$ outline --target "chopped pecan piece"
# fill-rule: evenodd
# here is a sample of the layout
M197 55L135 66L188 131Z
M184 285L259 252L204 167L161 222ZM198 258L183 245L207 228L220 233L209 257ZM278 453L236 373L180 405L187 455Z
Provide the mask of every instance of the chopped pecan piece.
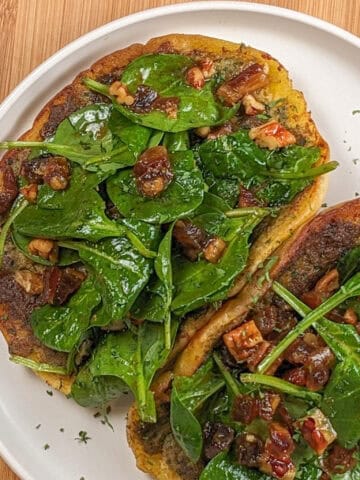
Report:
M51 240L38 238L39 239L34 239L29 242L28 246L28 250L30 254L38 256L51 262L56 262L58 258L58 247L55 241Z
M345 323L349 324L354 325L358 322L358 317L354 309L350 307L348 307L343 316Z
M231 134L233 131L233 124L230 122L226 122L226 123L218 127L213 128L210 132L207 137L210 140L212 140L220 137L226 135Z
M259 467L261 471L281 480L291 480L295 477L296 471L295 467L291 459L290 454L294 451L295 447L293 440L289 431L286 427L277 422L273 422L270 426L269 431L269 438L266 440L264 452Z
M186 73L186 83L196 89L200 90L204 87L205 83L205 80L204 75L202 71L199 67L196 66L189 68Z
M260 147L267 148L273 150L285 147L296 143L296 139L294 135L278 122L274 120L270 120L270 121L260 126L256 127L250 129L249 133L249 137L257 143Z
M317 408L312 414L312 415L298 421L297 423L305 440L314 451L319 455L321 455L331 443L335 441L337 435L331 424L329 419Z
M268 75L262 65L254 63L243 70L236 76L223 84L218 88L217 93L218 96L223 99L224 103L229 106L235 105L237 103L247 94L264 87L268 84Z
M226 242L219 237L218 236L214 236L209 239L203 249L204 258L208 261L212 263L217 263L222 256L226 248Z
M167 149L163 146L156 146L145 150L140 156L134 166L134 175L136 180L136 184L139 191L143 196L152 198L160 195L167 187L173 178L170 161L168 155Z
M34 183L35 184L30 184L25 186L20 189L20 192L29 203L35 203L37 198L38 190L38 185Z
M15 280L25 291L25 292L33 295L37 295L42 293L44 287L43 278L41 274L36 273L29 270L17 270L14 275Z
M242 102L245 112L246 115L253 116L261 113L265 111L265 105L262 103L256 100L254 96L250 94L248 94L243 97Z
M200 137L203 138L207 138L210 132L210 127L206 126L202 127L199 127L195 129L195 134Z
M116 101L120 104L129 106L133 104L135 100L134 96L131 95L128 90L127 85L120 81L116 81L109 86L109 91L110 95L112 95L116 97Z
M164 112L168 117L172 119L176 119L179 107L180 100L179 97L157 97L152 106L154 110L158 110Z
M234 402L232 412L232 418L236 421L240 422L248 426L253 420L259 416L258 399L250 395L241 395L237 396Z
M0 164L0 214L6 213L10 208L18 193L18 187L16 178L14 173L12 167L2 162Z
M52 267L47 270L44 280L45 286L44 291L47 303L55 305L60 305L66 302L66 301L70 295L77 291L86 277L86 274L79 270L70 267L64 268Z
M214 63L210 58L206 57L207 58L201 59L198 63L198 65L202 72L205 79L207 79L214 75L215 71Z
M254 321L250 320L231 331L223 335L223 340L228 349L233 356L237 361L243 361L247 359L250 353L249 350L253 348L264 341L260 331L258 329Z
M277 409L281 402L281 398L279 394L272 393L267 391L263 396L263 397L259 399L258 403L259 409L259 417L267 421L271 421L273 418Z
M262 205L262 202L258 200L254 193L250 190L245 188L244 186L240 185L239 194L238 207L240 208L244 208L249 207L258 206Z
M204 442L204 454L207 460L211 459L221 452L228 449L231 445L234 439L234 431L232 428L221 423L216 423L206 422L203 430Z

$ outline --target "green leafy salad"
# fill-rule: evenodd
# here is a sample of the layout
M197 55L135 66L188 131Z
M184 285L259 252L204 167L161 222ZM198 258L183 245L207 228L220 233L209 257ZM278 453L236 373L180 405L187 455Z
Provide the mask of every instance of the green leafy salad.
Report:
M273 216L311 183L313 178L335 168L333 163L315 166L321 155L318 148L296 144L295 139L274 149L258 142L251 129L240 121L248 116L240 99L229 106L217 92L224 79L224 72L215 66L211 75L204 75L200 84L192 80L196 61L189 56L159 53L138 57L126 67L117 81L109 85L86 77L84 83L98 101L72 112L58 125L54 134L43 141L10 141L0 143L0 149L20 149L30 153L22 165L17 179L20 189L0 235L0 257L4 264L15 249L32 262L33 268L20 269L15 276L16 283L33 299L30 321L33 334L43 347L62 354L60 363L38 362L14 353L13 359L36 370L74 376L71 395L82 406L98 406L130 390L134 394L142 421L156 422L155 402L150 386L157 371L163 367L174 343L178 328L188 315L225 299L235 280L245 267L254 228L267 216ZM199 387L204 389L195 401L183 399L191 381L176 380L173 393L173 422L180 442L195 461L202 449L198 419L199 407L212 400L214 414L227 415L234 392L211 361L199 373ZM337 409L336 382L332 380L323 403L328 412ZM272 120L263 104L259 115L251 113L255 129ZM202 478L210 478L217 465L231 460L223 453L207 466ZM355 362L338 367L334 375L342 378L345 372L358 368ZM300 395L302 402L317 402L317 397ZM215 375L204 387L200 376Z

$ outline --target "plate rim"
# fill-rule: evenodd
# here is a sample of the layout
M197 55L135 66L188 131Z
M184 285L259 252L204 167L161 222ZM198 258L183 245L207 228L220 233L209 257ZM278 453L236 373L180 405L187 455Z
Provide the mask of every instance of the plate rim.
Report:
M360 37L326 21L301 12L281 7L263 4L256 4L248 2L241 2L234 0L204 0L192 2L173 4L144 10L116 19L88 32L67 44L44 61L27 75L5 98L0 105L0 117L5 116L7 112L32 83L41 77L75 51L89 43L115 31L120 28L131 25L157 17L190 11L224 10L229 11L234 10L261 14L293 20L326 32L345 41L355 47L360 48ZM4 442L0 437L0 455L13 472L17 474L22 480L36 480L26 469L16 455L9 450Z

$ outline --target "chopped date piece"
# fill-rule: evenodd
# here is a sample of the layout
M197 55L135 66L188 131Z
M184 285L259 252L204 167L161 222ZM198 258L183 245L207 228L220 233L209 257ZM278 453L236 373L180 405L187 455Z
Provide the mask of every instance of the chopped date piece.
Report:
M264 446L263 442L261 438L251 433L244 433L239 435L236 439L235 446L235 450L236 458L239 464L252 468L255 468L259 466L259 463L262 456Z
M249 355L246 361L247 361L247 365L250 371L255 371L257 366L267 354L271 348L271 344L266 341L262 341L264 342L260 343L253 348L249 350Z
M18 193L18 188L17 181L15 175L11 166L6 164L2 161L0 164L0 214L6 213L10 208Z
M134 166L134 174L138 191L144 196L152 198L159 196L167 187L173 178L173 174L170 163L167 150L164 146L155 146L147 149L141 154Z
M158 95L156 91L149 87L144 85L140 85L137 89L135 96L134 101L131 107L134 112L139 113L149 113L152 109L153 104L156 99Z
M259 417L267 421L271 421L273 418L281 402L281 398L279 394L272 393L266 392L263 397L258 400L259 412Z
M283 376L285 380L290 382L298 386L305 386L307 381L307 373L305 367L299 367L288 370Z
M268 83L268 75L264 66L254 63L243 70L236 76L223 84L218 88L217 93L218 96L223 99L224 103L229 106L235 105L237 103L246 95L254 91L265 87Z
M297 424L305 440L314 451L319 455L321 455L331 443L335 441L336 437L336 433L331 424L329 419L318 409L315 409L311 416L298 420Z
M28 246L28 250L31 255L39 256L44 259L54 263L58 260L58 246L56 242L52 240L39 238L38 239L34 239L29 242Z
M270 121L260 126L256 127L250 129L249 133L249 137L254 140L257 145L263 148L267 148L273 150L285 147L296 143L296 139L294 135L278 122L274 120L270 120Z
M228 449L231 445L234 439L234 431L232 428L221 423L206 422L204 426L203 432L204 440L204 454L206 459L210 460L215 457L219 453Z
M191 261L195 261L202 252L205 259L212 263L217 263L223 254L226 248L226 244L220 237L214 236L209 236L204 230L187 220L179 220L174 224L173 235L176 241L181 245L184 255Z
M68 297L77 291L86 277L86 274L81 271L74 268L66 267L68 268L61 269L57 267L52 267L47 270L45 274L44 283L45 285L44 292L47 303L55 305L61 305L67 301Z
M342 475L351 470L356 466L357 462L356 458L354 458L354 453L356 452L356 448L348 449L345 448L336 443L332 447L330 451L328 456L323 460L323 465L326 471L331 475L338 474Z
M24 289L26 293L33 295L38 295L43 292L44 287L43 278L41 274L36 273L29 270L17 270L14 275L15 281Z
M54 190L65 190L69 183L70 175L71 175L69 162L64 157L58 156L53 157L49 156L47 157L37 158L24 162L21 169L21 175L25 177L30 184L38 184L46 183Z
M241 208L251 207L258 206L262 205L262 202L258 200L255 194L250 190L245 188L244 186L240 185L239 194L238 207Z
M226 122L226 123L218 127L213 128L207 136L207 139L210 140L216 139L222 136L231 134L233 131L233 124L230 122Z
M204 258L211 263L217 263L222 256L226 248L226 242L219 237L218 236L214 236L209 239L203 249Z
M259 411L257 399L249 395L241 395L237 396L234 402L232 412L232 416L234 420L247 425L251 423L254 419L258 417Z
M256 115L265 111L265 105L262 103L256 100L253 95L249 94L248 94L243 97L242 102L245 112L246 115L252 116Z
M34 183L35 184L30 184L25 186L20 189L20 192L29 203L35 203L37 199L38 189L38 185Z
M204 87L205 83L205 79L204 75L202 71L199 67L195 66L190 68L186 71L186 83L196 89L200 90Z
M223 335L223 340L228 349L237 361L243 361L247 359L251 353L250 350L256 346L264 341L260 331L258 329L254 321L250 320L231 331Z
M282 403L281 402L276 411L277 416L281 423L284 424L291 434L293 434L294 430L293 420L284 404Z
M114 81L109 88L109 92L111 96L112 95L116 97L116 101L120 104L129 106L133 104L135 100L133 96L129 93L127 86L127 85L120 81Z
M64 190L68 187L70 175L70 169L68 161L62 157L58 156L56 157L49 157L45 163L44 174L43 178L45 183L49 185L52 189L57 191Z
M286 427L277 422L272 422L269 428L269 437L266 441L265 446L264 453L261 460L260 466L260 470L276 478L283 480L292 480L295 476L296 470L290 456L295 447L291 434Z

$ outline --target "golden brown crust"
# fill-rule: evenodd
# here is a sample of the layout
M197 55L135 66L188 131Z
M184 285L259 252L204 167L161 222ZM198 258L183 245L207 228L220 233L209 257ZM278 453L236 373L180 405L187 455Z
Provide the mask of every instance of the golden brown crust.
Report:
M264 278L264 270L258 272L244 288L236 298L229 299L204 327L200 329L177 359L174 370L175 374L191 376L201 365L225 332L235 327L245 319L254 302L269 292L273 281L286 278L287 273L291 274L301 264L305 252L311 249L314 244L317 248L321 247L321 238L325 238L326 242L337 239L332 260L336 262L344 249L347 250L360 244L360 199L356 199L325 210L298 230L294 236L275 253L279 259L269 273L269 280L259 282L259 278ZM128 417L128 437L129 443L135 454L139 468L149 473L158 480L178 479L177 475L164 461L159 454L155 456L146 453L142 439L138 432L139 419L135 407L133 406ZM157 396L161 402L161 391L156 391ZM164 387L158 383L158 387Z
M320 164L328 160L328 148L318 132L309 114L302 94L292 88L287 72L280 64L269 55L246 46L198 35L184 35L174 34L152 39L145 45L135 44L106 56L98 61L87 70L79 74L71 84L67 86L45 105L36 118L31 129L19 138L26 140L41 140L45 137L52 134L59 123L73 111L100 98L85 88L81 82L84 77L99 79L115 79L129 62L140 55L157 52L174 52L209 56L213 58L222 58L225 63L228 58L239 60L244 63L255 62L269 65L270 85L263 90L261 99L265 101L282 98L287 100L272 109L272 115L279 120L307 145L319 146L321 150ZM251 251L247 274L256 271L260 263L302 223L309 219L319 207L322 201L327 180L321 176L312 185L299 195L291 205L285 208L278 218L258 238ZM176 351L182 350L199 325L191 321L183 326L183 334L176 346ZM6 160L18 165L27 153L14 150L3 156ZM237 292L243 287L245 275L239 278L233 293ZM56 376L47 376L48 381L57 383Z

